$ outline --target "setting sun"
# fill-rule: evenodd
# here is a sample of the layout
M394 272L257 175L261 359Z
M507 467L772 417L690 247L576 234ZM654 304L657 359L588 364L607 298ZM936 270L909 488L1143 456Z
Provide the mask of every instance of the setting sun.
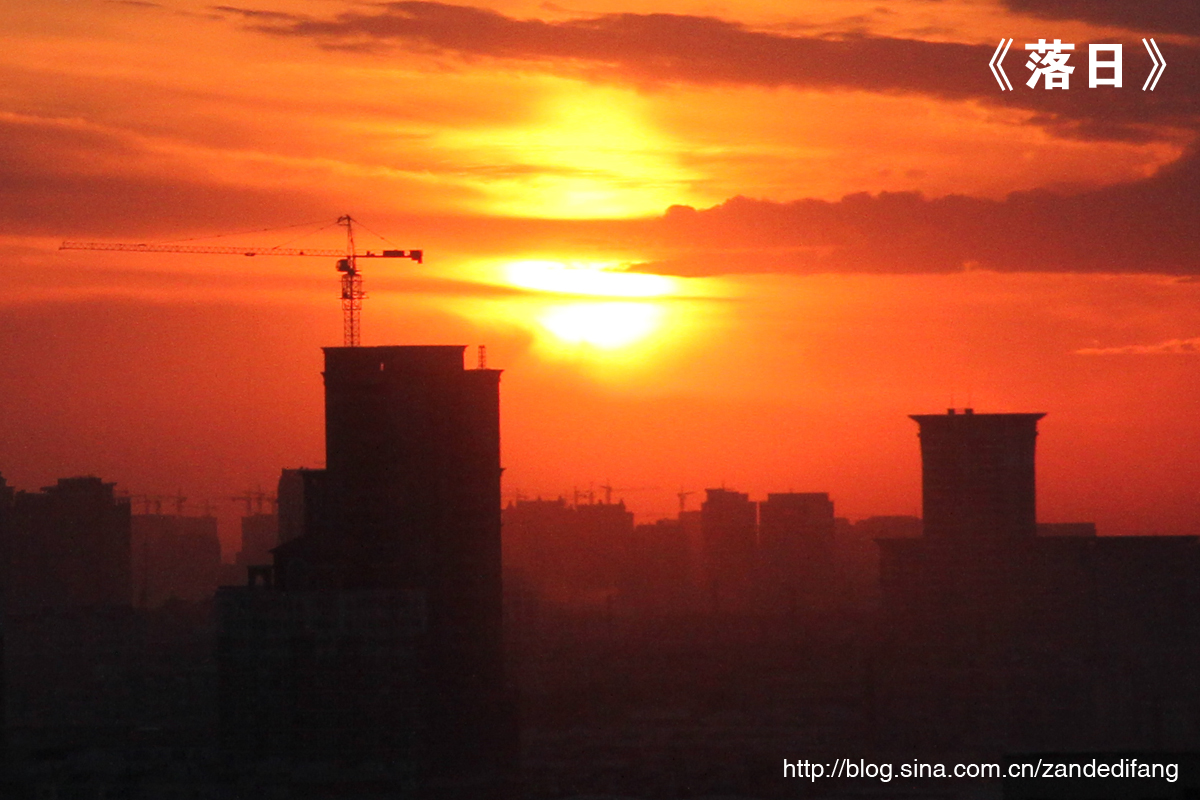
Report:
M616 350L642 341L661 328L665 313L661 302L602 301L594 302L550 303L534 315L542 330L553 336L553 350L564 346L588 346L603 350ZM636 298L644 301L676 294L681 281L669 277L623 271L616 263L564 262L545 260L523 260L508 264L503 270L504 280L511 285L552 295L565 295L604 298Z
M619 302L598 302L553 306L539 317L543 327L564 343L573 344L584 344L607 350L628 346L646 338L660 327L664 312L659 305L651 303Z

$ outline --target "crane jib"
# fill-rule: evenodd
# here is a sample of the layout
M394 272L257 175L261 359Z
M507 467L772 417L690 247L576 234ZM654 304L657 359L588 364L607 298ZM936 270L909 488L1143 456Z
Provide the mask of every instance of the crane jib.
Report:
M357 258L407 258L423 264L423 249L404 250L394 249L361 253L356 251L350 217L344 216L338 220L347 227L347 247L343 250L309 248L225 246L213 245L127 243L62 241L59 250L92 250L118 252L208 254L255 256L316 256L337 258L337 269L342 275L342 289L341 296L344 315L344 346L359 347L359 314L365 294L362 288L362 276L356 265Z

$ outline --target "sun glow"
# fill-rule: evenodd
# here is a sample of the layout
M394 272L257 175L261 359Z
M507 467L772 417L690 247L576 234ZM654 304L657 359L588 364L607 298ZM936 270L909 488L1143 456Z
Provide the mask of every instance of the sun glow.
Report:
M568 79L541 78L537 85L544 94L538 112L510 123L438 132L433 143L462 162L481 165L464 173L459 180L478 194L479 210L491 214L548 218L612 218L656 216L673 203L716 203L722 198L696 193L694 183L706 177L684 163L686 148L654 124L651 113L655 103L636 91L591 85Z
M645 260L642 254L628 252L610 260L532 257L509 260L481 260L461 264L460 273L466 280L500 289L494 293L483 292L471 298L454 298L452 312L477 320L487 319L527 333L531 350L543 359L572 365L604 379L621 380L653 366L682 347L692 347L723 306L709 301L727 298L727 287L711 278L688 278L630 271L627 265Z
M663 307L653 303L623 302L598 302L555 305L545 310L539 317L542 326L564 344L587 345L604 350L611 350L629 346L650 336L660 327L664 316Z
M544 260L524 260L507 264L503 270L505 281L516 287L552 294L615 299L611 301L547 303L534 316L543 330L551 335L554 349L588 347L609 351L625 348L643 341L661 329L665 316L664 299L676 292L678 281L670 277L625 271L615 263L581 262L564 262Z
M651 298L672 294L676 288L677 281L665 276L619 271L611 264L573 262L569 264L552 261L527 260L509 264L505 270L505 277L510 284L522 288L555 293L593 296Z

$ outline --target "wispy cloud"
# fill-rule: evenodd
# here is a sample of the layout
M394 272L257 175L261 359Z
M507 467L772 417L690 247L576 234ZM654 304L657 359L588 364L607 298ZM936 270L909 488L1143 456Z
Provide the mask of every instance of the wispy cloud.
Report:
M1150 345L1130 345L1102 348L1084 348L1074 352L1079 355L1101 356L1114 355L1195 355L1200 354L1200 337L1185 339L1173 339Z

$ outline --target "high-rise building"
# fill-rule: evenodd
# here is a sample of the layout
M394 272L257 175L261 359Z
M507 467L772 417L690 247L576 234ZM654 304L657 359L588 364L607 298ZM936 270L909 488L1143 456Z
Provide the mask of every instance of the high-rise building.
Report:
M518 500L503 510L505 567L518 571L540 595L553 602L574 606L607 606L612 602L629 571L634 524L634 514L627 510L623 502L568 505L562 497L555 500Z
M704 551L705 589L709 599L710 610L715 612L744 611L748 609L757 563L757 504L749 500L749 494L721 489L706 489L706 498L701 505L701 527Z
M1196 740L1200 707L1188 676L1196 657L1200 616L1194 613L1194 576L1200 562L1200 542L1196 536L1096 536L1094 525L1038 526L1035 515L1034 454L1038 414L951 414L913 417L920 425L924 497L924 536L879 538L881 599L885 621L876 658L887 669L876 671L879 709L892 742L907 738L909 747L978 745L1021 750L1116 748L1189 749Z
M759 502L759 547L762 564L762 597L768 609L793 613L805 608L819 607L832 602L840 582L836 574L833 554L835 522L834 505L827 493L770 493L766 501Z
M643 614L668 613L682 613L691 610L695 600L691 576L693 556L687 532L679 519L660 519L654 524L637 525L633 532L622 589L630 605Z
M333 508L335 547L355 562L353 571L338 578L346 587L379 588L419 587L425 594L429 618L431 668L441 684L442 718L472 718L472 704L480 693L498 692L502 683L501 630L502 615L499 370L463 368L464 346L325 347L326 495ZM447 741L449 749L463 749Z
M922 461L923 517L926 536L980 539L1030 538L1036 535L1035 454L1038 421L1045 415L1038 413L1008 414L976 414L969 408L958 414L953 408L945 415L912 415L912 419L918 423Z
M13 497L4 546L6 597L9 612L70 607L129 606L132 600L131 573L130 508L128 499L114 496L113 485L95 477L64 478L38 493L18 492Z
M291 527L298 515L303 531L274 550L274 570L261 587L222 591L222 708L225 740L232 748L256 747L262 754L309 761L371 761L395 779L437 786L444 796L493 797L515 759L515 723L505 686L502 652L499 370L464 370L462 346L325 348L326 469L281 480L281 514Z
M827 550L834 534L834 506L827 493L770 493L766 501L759 503L759 531L760 545L764 553L785 553L797 557L811 551Z

